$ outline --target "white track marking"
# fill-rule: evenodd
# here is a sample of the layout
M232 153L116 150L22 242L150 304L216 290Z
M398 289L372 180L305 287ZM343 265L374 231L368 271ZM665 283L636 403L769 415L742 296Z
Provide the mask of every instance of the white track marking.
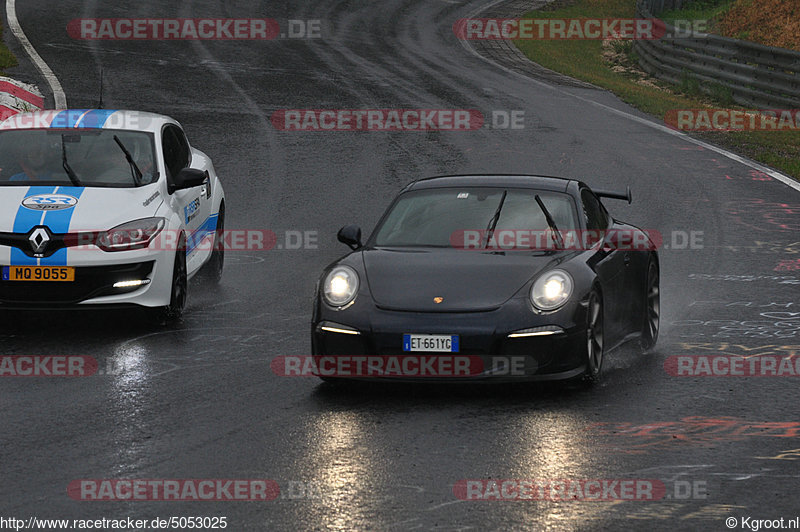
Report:
M6 10L9 27L17 39L23 47L37 68L48 82L54 97L55 109L67 109L66 97L62 87L58 79L50 68L44 61L35 49L23 31L16 15L16 0L6 0Z

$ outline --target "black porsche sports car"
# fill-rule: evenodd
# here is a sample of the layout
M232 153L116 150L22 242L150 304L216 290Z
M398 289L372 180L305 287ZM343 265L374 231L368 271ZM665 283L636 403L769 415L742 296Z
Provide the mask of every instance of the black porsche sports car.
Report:
M326 268L317 285L312 324L312 348L318 375L325 380L376 378L407 380L545 380L568 379L592 382L599 377L605 353L626 341L638 338L646 351L656 343L659 326L659 265L656 235L611 218L599 198L631 199L630 188L625 193L592 190L581 181L551 177L514 175L459 175L421 179L406 186L389 207L366 243L361 242L361 229L348 225L339 230L338 239L354 250Z

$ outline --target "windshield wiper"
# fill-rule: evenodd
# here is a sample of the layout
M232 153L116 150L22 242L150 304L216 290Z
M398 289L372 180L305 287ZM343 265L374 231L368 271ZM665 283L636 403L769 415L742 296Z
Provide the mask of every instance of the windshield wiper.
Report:
M65 137L62 133L61 137L62 139L62 166L70 180L74 185L79 187L84 186L68 163L65 144Z
M130 166L133 179L136 186L141 186L142 182L142 173L137 165L133 159L130 153L126 148L117 135L114 135L113 138L125 155L126 159Z
M554 238L559 248L563 250L564 246L562 236L559 232L555 222L548 210L545 206L543 202L537 194L535 199L544 214L544 215L549 227L554 234Z
M507 195L507 190L504 190L499 204L493 216L490 220L486 229L487 236L486 241L484 248L485 249L487 248L499 219L500 214L505 200Z

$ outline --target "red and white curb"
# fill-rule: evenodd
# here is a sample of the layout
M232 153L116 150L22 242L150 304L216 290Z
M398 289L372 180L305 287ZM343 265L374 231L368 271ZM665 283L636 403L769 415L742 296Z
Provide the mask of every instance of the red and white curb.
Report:
M43 96L36 86L28 84L9 78L0 76L0 121L20 112L35 111L43 109L44 105Z

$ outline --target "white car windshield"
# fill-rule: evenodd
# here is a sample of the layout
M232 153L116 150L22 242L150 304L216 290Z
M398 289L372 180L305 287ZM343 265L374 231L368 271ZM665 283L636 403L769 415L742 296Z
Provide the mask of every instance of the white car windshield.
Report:
M158 180L154 146L154 139L152 133L122 130L50 130L38 129L34 130L12 130L0 132L0 186L55 185L128 188L150 184ZM126 151L130 154L133 164L128 162Z

